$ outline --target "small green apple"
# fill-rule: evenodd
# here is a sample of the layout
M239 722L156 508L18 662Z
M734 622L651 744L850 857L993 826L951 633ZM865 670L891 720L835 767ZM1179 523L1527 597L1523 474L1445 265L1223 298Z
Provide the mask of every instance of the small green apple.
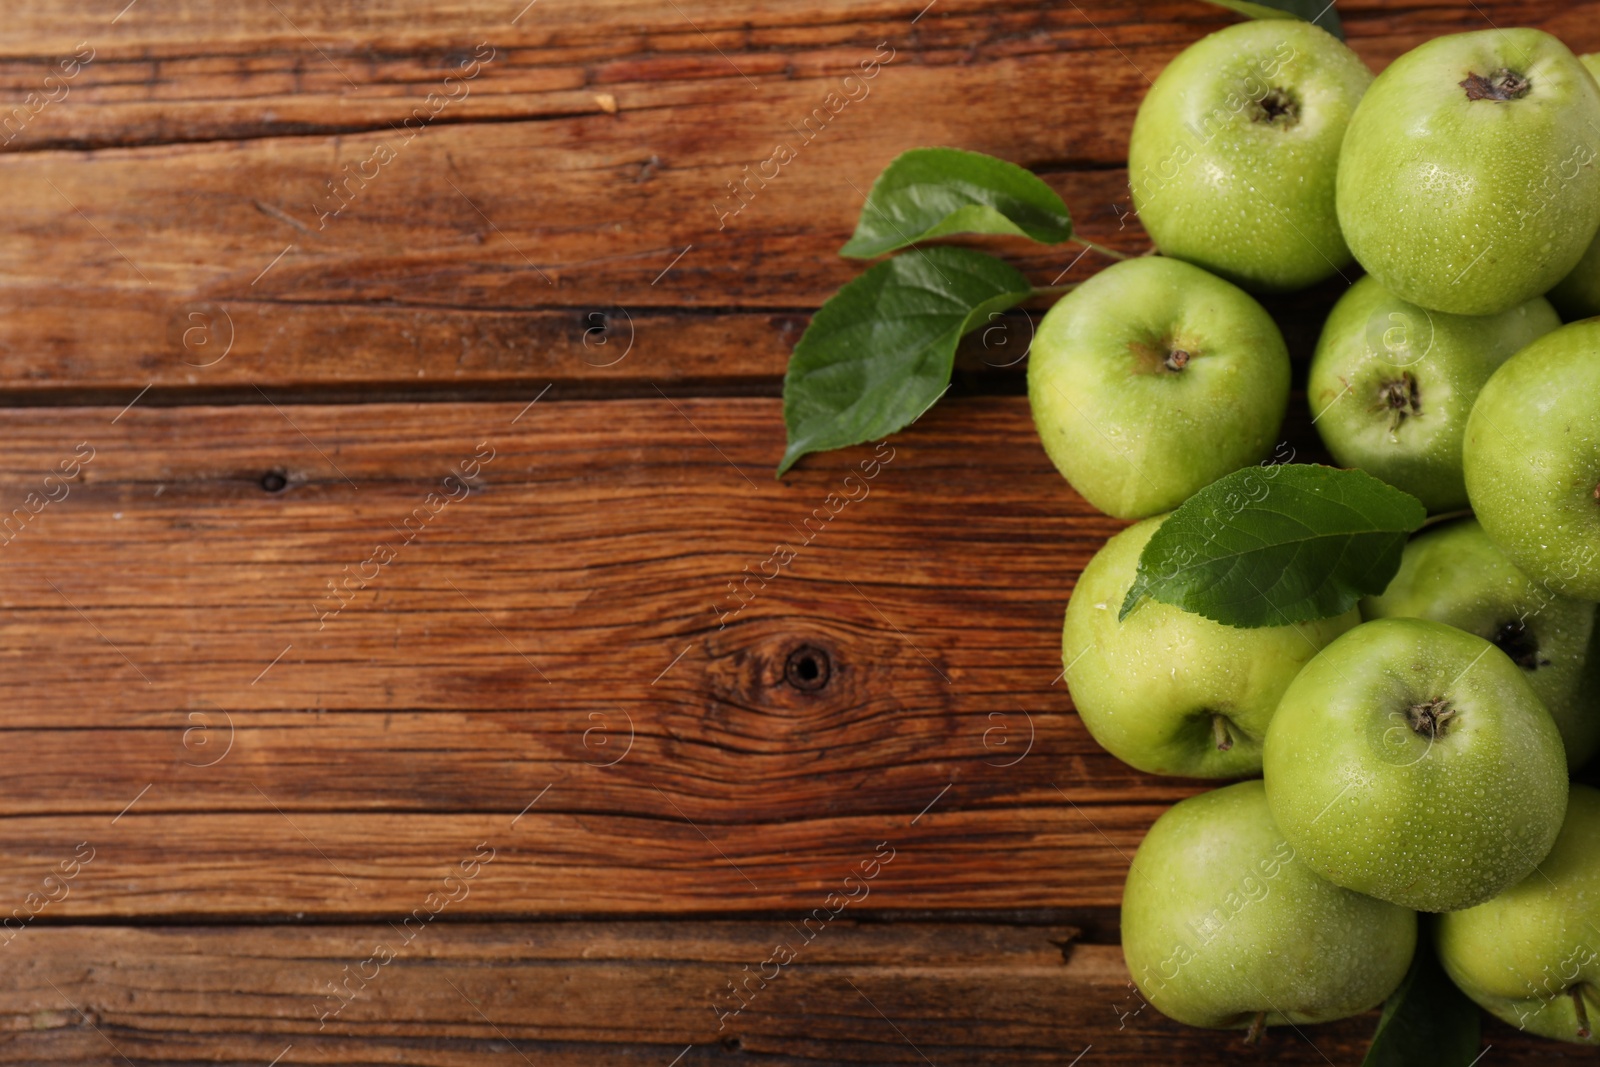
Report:
M1217 1028L1324 1022L1363 1012L1382 1002L1404 977L1415 949L1416 913L1336 886L1311 871L1272 822L1262 782L1249 780L1186 799L1162 814L1141 843L1128 870L1121 912L1122 945L1129 972L1147 1002L1171 1018L1190 1025Z
M1546 589L1580 599L1600 602L1600 429L1600 318L1570 324L1533 342L1498 369L1483 388L1469 418L1464 445L1464 472L1471 505L1488 536L1518 568Z
M1550 300L1566 319L1573 320L1600 315L1600 235L1591 243L1576 267L1548 294ZM1592 53L1578 57L1594 78L1600 79L1600 53Z
M1496 29L1437 37L1396 59L1373 83L1350 121L1337 166L1337 215L1354 257L1392 293L1429 309L1469 315L1495 314L1546 292L1574 268L1600 227L1600 87L1566 46L1548 33L1531 29Z
M1310 367L1307 396L1321 438L1338 464L1364 470L1419 498L1431 513L1466 508L1467 496L1462 469L1462 442L1468 415L1480 389L1496 368L1528 343L1560 326L1560 319L1542 296L1492 316L1473 317L1431 312L1392 295L1369 274L1356 282L1335 305L1324 327Z
M1306 662L1333 639L1359 622L1356 610L1332 619L1283 626L1248 629L1227 626L1147 597L1119 624L1118 612L1134 579L1142 550L1166 516L1144 520L1110 539L1082 571L1068 605L1063 630L1065 677L1080 718L1098 743L1124 762L1151 773L1197 777L1239 777L1260 772L1261 744L1281 694Z
M1520 880L1547 854L1560 828L1567 797L1566 762L1558 730L1517 666L1490 642L1450 626L1425 620L1390 618L1363 623L1336 639L1303 669L1286 691L1268 729L1263 760L1267 793L1275 822L1309 867L1335 884L1419 911L1450 911L1478 904Z
M1335 217L1335 182L1338 154L1349 118L1373 77L1358 56L1337 39L1310 23L1277 19L1240 23L1206 37L1183 51L1158 77L1139 108L1129 141L1129 186L1141 222L1163 254L1192 262L1250 289L1267 292L1299 289L1331 276L1352 260Z
M1029 396L1035 423L1048 455L1074 488L1095 507L1118 518L1141 518L1176 507L1199 488L1263 457L1273 442L1287 405L1290 365L1282 335L1268 313L1244 291L1189 264L1160 256L1122 261L1092 277L1052 307L1041 322L1032 346L1028 370Z
M1520 669L1554 720L1561 735L1569 766L1576 767L1586 762L1600 744L1600 638L1595 626L1596 605L1555 594L1531 581L1496 548L1475 520L1468 519L1424 532L1406 544L1400 568L1383 595L1362 600L1363 618L1413 617L1446 623L1488 640L1506 653Z
M1454 983L1473 1000L1503 1021L1542 1036L1576 1043L1599 1044L1590 1013L1600 1022L1600 792L1583 785L1572 786L1565 819L1553 849L1534 873L1493 899L1468 910L1440 916L1435 933L1440 959Z

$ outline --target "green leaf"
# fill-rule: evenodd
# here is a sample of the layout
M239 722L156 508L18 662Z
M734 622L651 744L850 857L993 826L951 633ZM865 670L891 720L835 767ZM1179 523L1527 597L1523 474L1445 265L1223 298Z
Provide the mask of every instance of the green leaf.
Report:
M1033 293L1030 285L1018 271L996 258L967 249L940 247L908 253L876 265L840 289L817 312L791 355L784 385L784 411L789 443L776 474L781 477L802 455L878 439L915 421L949 386L957 340L996 312L1012 307Z
M1303 464L1244 468L1222 478L1198 492L1171 514L1143 548L1136 577L1118 614L1123 619L1145 595L1234 627L1263 627L1331 617L1352 609L1361 596L1381 593L1397 571L1407 535L1421 526L1427 515L1420 501L1364 472Z
M1313 23L1340 39L1344 38L1341 21L1331 0L1208 0L1210 2L1256 19L1271 18L1295 18Z
M926 239L960 233L996 234L1022 236L1051 245L1071 239L1074 227L1064 202L1040 178L1023 168L988 155L948 148L917 148L901 154L878 176L863 208L855 233L841 250L841 256L870 259Z
M1362 1067L1470 1067L1480 1055L1480 1016L1476 1005L1455 987L1437 961L1427 939L1420 938L1410 970L1394 993L1385 1002L1380 1020Z

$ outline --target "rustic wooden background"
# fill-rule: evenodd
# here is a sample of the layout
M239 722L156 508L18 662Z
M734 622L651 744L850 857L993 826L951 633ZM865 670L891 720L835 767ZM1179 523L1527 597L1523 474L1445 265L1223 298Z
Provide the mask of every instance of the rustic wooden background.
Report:
M859 268L836 257L875 174L901 149L933 143L986 151L1034 168L1065 195L1092 239L1133 251L1145 246L1125 192L1126 133L1146 84L1180 48L1235 17L1201 2L578 0L251 0L16 0L4 18L0 163L8 220L0 258L0 692L5 693L0 793L0 1062L24 1064L793 1064L1357 1063L1374 1019L1269 1034L1260 1047L1167 1023L1132 995L1117 946L1117 907L1128 856L1161 808L1198 786L1135 774L1095 748L1059 685L1058 626L1076 572L1117 524L1092 513L1053 472L1033 434L1016 363L1031 320L1014 314L964 353L956 393L882 449L871 484L736 615L727 587L764 561L874 450L815 456L779 483L781 372L810 311ZM1600 49L1600 4L1533 0L1346 0L1349 41L1376 68L1437 32L1531 23ZM892 60L809 144L795 130L874 51ZM1100 257L1001 242L1039 283L1086 277ZM1578 1061L1577 1052L1488 1027L1489 1064ZM726 186L782 142L797 156L735 216ZM1334 290L1274 305L1302 353ZM802 947L735 1015L729 992L787 940ZM861 884L869 889L805 944L798 924ZM336 214L328 184L363 166L371 177Z

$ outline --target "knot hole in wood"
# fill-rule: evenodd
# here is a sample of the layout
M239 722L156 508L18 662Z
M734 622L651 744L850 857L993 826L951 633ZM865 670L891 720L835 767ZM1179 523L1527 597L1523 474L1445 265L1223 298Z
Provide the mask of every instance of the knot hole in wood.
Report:
M804 692L814 692L822 689L828 684L832 671L831 659L828 652L819 646L807 643L799 645L791 651L786 659L784 677L791 686Z

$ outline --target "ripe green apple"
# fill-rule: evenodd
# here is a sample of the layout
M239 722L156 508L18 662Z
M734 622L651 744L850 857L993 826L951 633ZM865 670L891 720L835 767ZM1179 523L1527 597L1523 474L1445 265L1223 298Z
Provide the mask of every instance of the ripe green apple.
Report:
M1469 519L1424 532L1406 545L1399 570L1383 595L1362 600L1363 618L1413 617L1449 624L1494 643L1517 665L1556 723L1570 768L1584 764L1600 745L1600 636L1595 627L1596 605L1555 594L1531 581L1496 548L1476 521Z
M1141 843L1130 866L1121 911L1122 944L1130 975L1149 1004L1180 1023L1215 1028L1324 1022L1363 1012L1385 999L1403 979L1415 949L1416 913L1333 885L1310 870L1273 824L1261 781L1246 781L1186 799L1162 814Z
M1520 880L1549 852L1561 825L1567 797L1566 760L1557 728L1516 665L1492 643L1453 627L1419 619L1388 618L1363 623L1332 642L1289 685L1271 722L1264 749L1264 777L1274 820L1308 867L1338 885L1420 911L1448 911L1474 906Z
M1162 71L1140 106L1129 141L1129 187L1141 222L1162 253L1197 264L1254 291L1272 292L1302 288L1329 277L1351 262L1334 213L1337 159L1347 124L1373 75L1345 44L1314 25L1293 20L1265 20L1235 24L1190 46Z
M1600 315L1600 236L1597 236L1573 270L1548 294L1550 300L1566 319L1573 320ZM1578 57L1593 77L1600 81L1600 53L1592 53Z
M1351 118L1338 162L1337 217L1355 258L1392 293L1429 309L1469 315L1495 314L1546 292L1574 268L1600 226L1600 86L1565 45L1549 34L1531 29L1494 29L1435 38L1398 58L1376 80Z
M1593 1024L1600 1021L1600 792L1583 784L1571 787L1565 820L1552 850L1535 872L1487 903L1439 918L1435 935L1441 961L1455 984L1479 1005L1506 1022L1539 1035L1577 1043L1600 1043Z
M1122 261L1092 277L1052 307L1041 322L1032 346L1028 370L1029 396L1035 423L1048 455L1074 488L1096 508L1120 518L1141 518L1173 508L1216 479L1263 457L1272 445L1287 405L1290 365L1282 335L1268 313L1244 291L1190 264L1160 256Z
M1392 295L1368 274L1355 283L1336 304L1324 326L1310 368L1306 395L1323 442L1340 465L1364 470L1419 498L1430 512L1457 510L1468 505L1462 467L1462 443L1467 419L1477 394L1496 368L1527 344L1561 325L1550 303L1540 296L1493 316L1472 317L1429 311Z
M1304 664L1333 639L1359 622L1358 612L1309 623L1249 629L1227 626L1147 597L1119 624L1117 614L1135 578L1140 552L1166 516L1140 522L1110 539L1083 570L1069 601L1062 632L1065 677L1080 718L1098 743L1124 762L1150 773L1214 778L1253 775L1261 769L1261 743L1281 695Z
M1464 445L1465 479L1471 504L1486 533L1516 566L1544 588L1583 600L1600 601L1600 420L1600 318L1569 324L1535 341L1499 368L1484 387L1469 418Z

